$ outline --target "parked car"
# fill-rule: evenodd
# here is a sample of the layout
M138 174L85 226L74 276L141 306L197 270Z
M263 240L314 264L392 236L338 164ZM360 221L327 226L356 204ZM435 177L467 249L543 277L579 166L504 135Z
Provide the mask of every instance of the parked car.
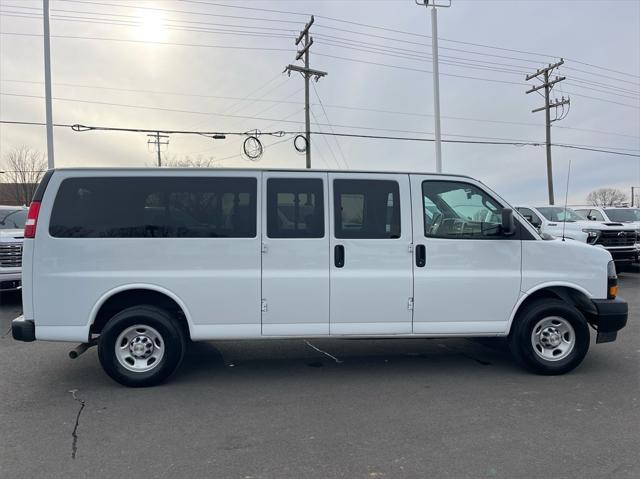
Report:
M623 269L632 263L638 261L639 250L636 246L638 239L638 233L635 227L627 224L613 222L591 221L571 208L566 208L562 206L523 206L515 207L526 219L542 232L557 237L564 237L602 247L609 251L616 263L618 269Z
M12 291L21 289L21 277L23 234L27 213L27 207L11 206L0 206L0 291Z
M160 383L180 365L187 341L297 337L376 338L506 336L516 359L537 374L562 374L580 365L590 345L589 325L597 330L596 342L613 341L627 320L627 303L617 298L617 278L610 252L581 243L546 240L506 202L480 182L465 176L404 173L379 173L328 171L149 169L55 169L45 175L30 206L25 232L23 303L25 315L12 321L13 338L24 341L44 340L81 342L71 354L75 356L97 342L99 359L106 373L125 386L145 386Z

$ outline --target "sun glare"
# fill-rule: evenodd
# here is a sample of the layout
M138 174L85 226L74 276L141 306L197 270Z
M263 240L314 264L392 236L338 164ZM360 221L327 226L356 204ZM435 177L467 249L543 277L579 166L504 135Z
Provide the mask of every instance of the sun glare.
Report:
M165 38L166 32L162 15L158 12L154 11L146 11L141 14L140 20L141 20L137 35L139 40L147 41L151 42L160 41Z

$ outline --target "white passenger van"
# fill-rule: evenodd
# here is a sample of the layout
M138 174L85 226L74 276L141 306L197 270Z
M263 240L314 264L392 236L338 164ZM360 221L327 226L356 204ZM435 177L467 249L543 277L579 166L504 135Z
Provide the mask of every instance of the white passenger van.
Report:
M338 338L465 337L480 336L507 337L515 357L527 368L541 374L560 374L572 370L583 360L590 343L589 324L597 331L597 342L613 341L627 320L627 303L616 298L617 278L609 252L582 243L542 239L533 227L484 184L465 176L427 174L316 171L156 169L58 169L47 172L35 195L25 228L23 286L24 316L12 321L13 338L24 341L45 340L80 342L74 356L97 342L100 363L111 378L128 386L156 385L180 365L187 340L334 337Z

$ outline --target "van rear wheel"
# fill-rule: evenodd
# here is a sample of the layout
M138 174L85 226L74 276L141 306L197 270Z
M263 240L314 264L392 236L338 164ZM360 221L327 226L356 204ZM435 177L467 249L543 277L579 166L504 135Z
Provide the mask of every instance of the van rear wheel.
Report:
M151 305L142 305L124 309L112 317L107 323L101 333L98 342L98 352L100 363L107 374L116 381L126 386L141 387L157 385L171 375L179 366L183 358L186 346L183 332L171 314L165 310Z
M588 350L590 342L589 327L582 313L573 306L559 299L541 299L527 306L515 319L509 338L510 349L517 360L526 368L534 373L548 375L556 375L563 374L572 370L582 362Z

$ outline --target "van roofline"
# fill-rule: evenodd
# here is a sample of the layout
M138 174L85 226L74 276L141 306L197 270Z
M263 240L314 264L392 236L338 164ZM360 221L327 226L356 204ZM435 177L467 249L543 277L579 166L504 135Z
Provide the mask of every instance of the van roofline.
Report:
M218 168L214 167L210 168L182 167L83 167L57 167L47 171L129 171L134 172L143 171L147 172L170 171L177 171L181 172L188 171L205 171L209 172L216 171L250 171L254 172L258 171L293 172L339 173L356 173L379 174L412 174L442 177L457 177L481 181L468 175L448 173L440 173L416 171L352 170L328 169L283 168Z

